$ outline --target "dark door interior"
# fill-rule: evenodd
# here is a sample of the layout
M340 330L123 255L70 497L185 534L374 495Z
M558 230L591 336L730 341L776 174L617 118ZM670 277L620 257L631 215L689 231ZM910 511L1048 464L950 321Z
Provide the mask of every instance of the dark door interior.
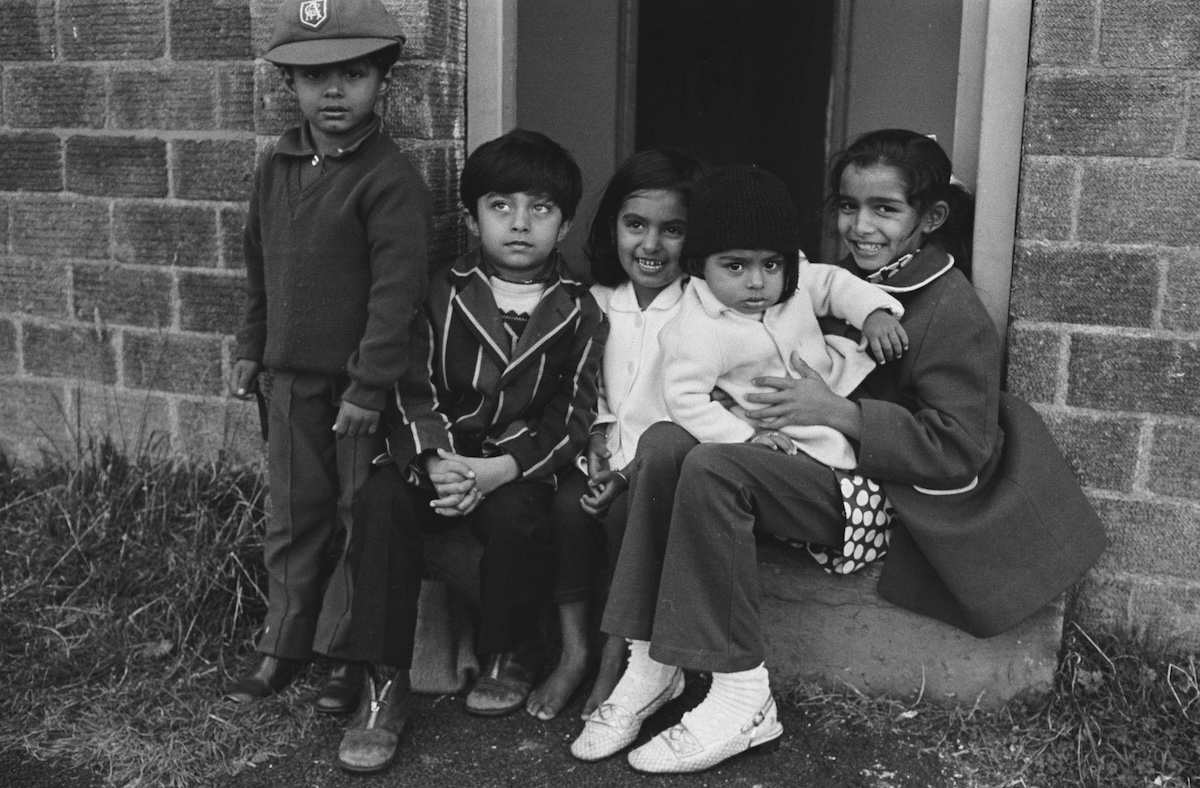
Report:
M800 218L801 246L810 258L818 259L821 247L821 211L825 181L826 131L835 19L835 0L640 0L638 14L636 130L636 149L665 145L678 147L713 163L753 163L778 175L791 188Z

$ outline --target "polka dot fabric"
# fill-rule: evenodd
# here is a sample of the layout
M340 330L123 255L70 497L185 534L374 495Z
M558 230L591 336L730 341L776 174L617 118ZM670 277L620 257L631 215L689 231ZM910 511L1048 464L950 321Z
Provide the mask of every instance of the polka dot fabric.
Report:
M895 511L882 489L876 482L862 476L834 470L838 478L846 522L843 533L843 542L840 548L784 539L789 544L806 549L825 571L832 574L849 574L886 555Z

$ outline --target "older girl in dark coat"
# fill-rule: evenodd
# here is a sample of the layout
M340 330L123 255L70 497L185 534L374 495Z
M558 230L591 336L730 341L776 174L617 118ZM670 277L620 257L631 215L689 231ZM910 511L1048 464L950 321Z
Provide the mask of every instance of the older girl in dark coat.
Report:
M1035 410L999 390L1000 348L994 326L966 276L969 257L956 239L969 236L970 198L950 181L950 162L938 144L914 132L887 130L864 135L843 154L832 169L833 217L849 256L843 264L901 300L909 343L901 358L878 368L849 399L835 396L817 375L759 379L764 393L749 396L765 407L753 414L763 429L820 424L838 429L856 445L858 473L880 483L898 518L878 590L886 599L985 637L1008 629L1058 596L1094 562L1106 544L1102 527ZM755 532L842 549L846 524L839 482L831 470L801 453L790 457L753 444L700 444L675 425L658 424L645 435L631 487L628 527L603 624L604 631L631 639L631 663L608 701L592 715L571 751L585 761L609 756L633 741L642 722L682 689L681 668L713 672L713 684L706 699L679 723L628 755L634 769L653 772L694 772L781 736L765 665L758 613Z

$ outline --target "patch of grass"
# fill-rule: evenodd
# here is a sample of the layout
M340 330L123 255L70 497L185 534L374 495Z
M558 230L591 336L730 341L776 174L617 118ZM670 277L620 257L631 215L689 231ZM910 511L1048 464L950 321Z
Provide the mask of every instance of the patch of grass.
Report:
M996 710L966 707L944 708L924 703L823 692L810 685L795 687L782 701L809 710L818 726L854 734L898 736L951 764L957 776L975 788L1189 788L1200 785L1200 668L1194 655L1177 655L1146 637L1129 634L1092 637L1072 624L1068 629L1053 691L1045 697L1015 700Z
M215 463L196 466L148 449L131 458L107 439L80 445L73 462L51 459L34 469L16 468L0 457L0 517L4 523L0 551L0 717L0 748L18 747L37 758L56 758L106 774L113 785L199 785L218 768L228 771L281 754L313 724L308 706L280 700L236 709L220 701L220 689L235 668L224 661L246 653L264 607L260 538L265 488L255 471Z
M319 733L320 726L302 695L313 688L307 679L269 700L240 708L220 701L221 689L249 654L265 608L260 543L265 487L255 470L220 463L190 464L147 447L130 456L105 439L82 445L70 462L56 457L35 468L17 468L0 456L0 750L17 748L37 758L51 758L103 774L113 786L176 786L210 785L223 775L291 753L296 743ZM1193 788L1200 788L1200 667L1195 660L1140 636L1093 636L1070 627L1051 695L1011 703L996 711L830 693L808 684L778 694L779 702L802 708L811 723L832 734L890 736L949 767L956 785L978 788Z

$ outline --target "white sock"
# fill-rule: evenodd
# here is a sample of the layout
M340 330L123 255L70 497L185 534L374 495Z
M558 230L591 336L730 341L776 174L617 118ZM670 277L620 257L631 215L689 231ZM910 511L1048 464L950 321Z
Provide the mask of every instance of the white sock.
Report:
M770 696L769 677L764 663L751 670L729 673L713 673L711 687L704 701L683 716L682 722L702 744L707 745L727 737L746 723L764 706Z
M609 697L609 701L633 710L637 710L647 705L667 687L678 668L653 660L649 655L649 642L642 640L629 640L630 655L626 669Z

